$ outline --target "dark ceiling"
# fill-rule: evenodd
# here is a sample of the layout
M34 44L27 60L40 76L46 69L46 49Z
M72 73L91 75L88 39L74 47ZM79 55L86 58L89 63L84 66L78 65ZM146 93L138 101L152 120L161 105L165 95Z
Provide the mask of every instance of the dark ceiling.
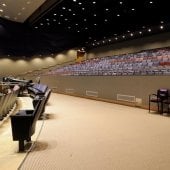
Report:
M23 55L48 54L58 52L75 47L86 47L86 49L94 48L94 47L118 42L151 35L169 31L170 27L170 14L167 1L159 0L83 0L47 0L44 4L37 9L24 23L18 23L0 18L0 52L11 55Z

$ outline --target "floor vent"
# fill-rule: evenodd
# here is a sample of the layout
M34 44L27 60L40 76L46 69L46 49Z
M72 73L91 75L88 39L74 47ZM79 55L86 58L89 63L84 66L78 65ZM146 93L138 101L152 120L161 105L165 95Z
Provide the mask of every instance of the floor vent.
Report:
M64 90L66 91L64 92L69 93L74 93L75 90L70 88Z
M90 91L86 90L86 95L89 96L94 97L98 97L98 92L96 91Z
M132 102L136 102L135 96L126 95L118 94L117 95L117 100L122 101Z

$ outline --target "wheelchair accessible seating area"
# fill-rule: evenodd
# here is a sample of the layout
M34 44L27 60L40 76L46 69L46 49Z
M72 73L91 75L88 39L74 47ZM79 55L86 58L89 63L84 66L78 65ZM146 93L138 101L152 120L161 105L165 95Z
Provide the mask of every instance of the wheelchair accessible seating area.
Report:
M170 109L170 89L162 88L160 89L158 89L156 93L152 94L149 95L149 113L151 110L151 103L153 103L157 105L157 112L161 114L166 113L168 113L169 115Z
M7 116L10 117L11 121L12 133L12 137L14 141L18 141L19 148L19 152L21 152L25 150L25 146L26 142L30 142L31 140L31 136L35 133L36 127L36 123L38 119L42 119L45 108L51 93L51 90L47 85L34 83L31 81L22 80L13 78L14 77L9 77L11 78L3 78L0 83L0 120L3 121ZM17 102L17 97L26 97L24 96L30 97L32 98L33 110L20 110L16 113L14 114L9 114L11 110L12 109L13 109Z

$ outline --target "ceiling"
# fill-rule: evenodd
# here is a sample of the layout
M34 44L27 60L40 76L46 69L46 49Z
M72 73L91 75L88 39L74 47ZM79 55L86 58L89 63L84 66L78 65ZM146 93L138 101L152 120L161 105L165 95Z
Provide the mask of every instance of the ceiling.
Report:
M157 0L144 0L140 1L134 0L45 0L1 0L0 5L0 35L3 43L0 42L1 47L0 52L10 53L14 55L26 55L53 53L75 47L86 47L86 49L94 48L99 46L142 37L169 31L170 27L170 15L167 1Z

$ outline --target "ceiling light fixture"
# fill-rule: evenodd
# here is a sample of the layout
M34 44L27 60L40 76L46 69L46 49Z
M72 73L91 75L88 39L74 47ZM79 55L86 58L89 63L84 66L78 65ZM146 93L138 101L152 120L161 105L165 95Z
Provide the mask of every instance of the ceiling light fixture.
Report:
M165 27L162 25L161 24L160 29L163 29Z
M29 4L32 2L28 1L25 3Z
M151 29L148 29L148 32L151 32Z

